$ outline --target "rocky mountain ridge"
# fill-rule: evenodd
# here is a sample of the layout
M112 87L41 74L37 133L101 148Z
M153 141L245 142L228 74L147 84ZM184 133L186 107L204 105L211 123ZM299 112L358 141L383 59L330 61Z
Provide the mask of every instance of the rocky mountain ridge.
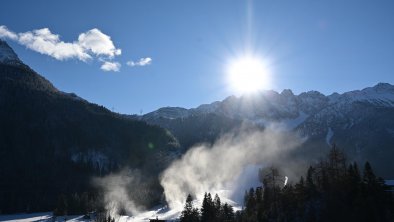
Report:
M390 159L394 154L394 86L388 83L379 83L373 86L340 94L336 93L326 96L317 91L304 92L295 96L291 90L284 90L280 93L273 91L266 91L250 96L243 96L239 97L231 96L223 100L190 109L186 109L178 107L165 107L144 115L136 117L151 124L158 125L168 129L176 136L185 150L196 144L204 142L212 142L223 134L238 129L243 125L248 124L262 128L273 126L286 130L291 130L298 133L308 139L298 151L310 161L317 159L325 153L331 146L335 145L345 150L349 157L349 161L356 161L362 163L369 160L376 166L379 173L389 178L394 177L394 166Z
M331 109L349 105L353 103L362 102L383 107L394 107L394 86L388 83L379 83L372 87L368 87L364 89L351 91L340 94L336 93L327 96L317 91L304 92L298 95L294 95L290 89L284 90L280 93L271 90L262 92L251 96L244 96L238 97L232 96L228 97L222 101L217 101L210 104L204 104L192 109L187 109L180 107L164 107L152 112L146 114L140 117L142 120L151 121L159 119L169 119L186 118L195 115L209 114L213 113L235 119L247 120L259 122L267 122L294 119L301 117L306 120L305 115L310 116L315 115L325 109Z

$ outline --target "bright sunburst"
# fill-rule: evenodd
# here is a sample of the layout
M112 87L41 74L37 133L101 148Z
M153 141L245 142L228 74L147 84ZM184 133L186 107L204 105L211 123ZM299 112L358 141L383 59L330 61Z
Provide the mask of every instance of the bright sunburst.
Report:
M243 94L247 94L256 92L269 87L269 71L266 64L259 58L250 56L246 56L241 58L240 58L233 61L229 64L227 72L228 74L228 79L231 89L237 93Z

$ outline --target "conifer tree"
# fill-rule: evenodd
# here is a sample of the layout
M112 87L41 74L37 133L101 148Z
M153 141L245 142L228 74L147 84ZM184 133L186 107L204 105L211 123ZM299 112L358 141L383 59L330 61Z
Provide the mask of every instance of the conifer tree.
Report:
M366 162L364 168L363 178L363 182L364 182L366 186L371 187L375 186L377 182L377 179L374 173L373 172L372 168L369 162Z
M197 209L193 207L192 200L193 202L192 196L189 194L186 199L186 201L184 209L181 214L180 221L183 222L198 222L199 220L199 213Z
M215 216L214 203L213 201L210 193L206 194L205 192L204 197L201 210L201 221L206 222L210 222L215 220Z
M219 221L222 213L221 210L222 210L221 207L221 203L220 198L217 193L216 195L215 193L215 197L213 202L214 204L214 209L213 207L214 212L213 213L215 220L215 221Z
M229 222L234 221L235 217L234 219L234 211L232 206L227 203L225 203L222 207L222 221L225 222Z
M314 176L315 170L311 165L308 169L307 174L305 187L306 189L306 194L308 199L314 198L312 197L315 196L316 190L316 186L314 180Z

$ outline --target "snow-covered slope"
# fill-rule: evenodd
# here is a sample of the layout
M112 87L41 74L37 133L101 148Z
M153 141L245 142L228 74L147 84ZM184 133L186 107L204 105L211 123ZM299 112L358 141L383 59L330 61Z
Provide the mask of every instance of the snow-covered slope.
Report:
M88 222L92 220L86 219L85 220L83 215L77 215L63 216L53 217L52 212L44 212L42 213L35 213L19 214L1 215L0 213L0 221L5 222L44 222L48 221L53 222Z
M358 90L347 92L341 95L336 99L331 102L333 103L345 104L359 101L360 102L366 102L381 106L393 107L394 105L394 86L388 83L379 83L373 87L369 87L362 90Z
M177 107L164 107L152 112L145 115L144 116L145 119L157 119L161 118L170 119L183 118L188 116L192 113L187 110L188 109Z

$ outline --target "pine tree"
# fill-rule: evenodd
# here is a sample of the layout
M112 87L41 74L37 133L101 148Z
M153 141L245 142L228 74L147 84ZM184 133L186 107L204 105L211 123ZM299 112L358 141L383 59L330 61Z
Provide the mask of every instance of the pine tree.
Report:
M283 191L281 197L281 221L294 221L297 215L296 214L297 204L296 206L297 200L295 197L296 195L293 185L288 183L283 189Z
M201 210L201 221L204 222L210 222L215 220L215 215L214 204L210 193L206 194L205 192L204 197Z
M197 209L193 207L192 200L193 202L192 196L189 194L186 199L186 201L184 209L181 214L180 221L183 222L198 222L199 220L199 213Z
M215 221L220 221L221 215L222 214L221 209L222 211L221 207L221 203L220 198L217 193L216 195L215 193L215 197L213 202L214 204L214 211L213 213Z
M329 178L335 181L338 181L346 172L346 159L345 154L334 145L330 151L328 156L329 172Z
M258 218L256 216L257 214L256 209L257 204L256 199L255 192L253 188L250 188L250 189L247 195L245 206L245 219L248 221L254 221Z
M368 187L372 187L376 185L377 183L377 179L374 173L373 172L372 168L369 162L366 162L364 168L363 179L364 185L365 183Z
M232 206L226 203L222 206L222 217L221 217L223 222L231 222L235 220L235 218L234 211Z
M256 216L258 221L262 221L263 220L264 212L263 195L263 191L262 187L257 187L255 191L256 203L257 214Z
M392 202L392 196L385 191L385 187L384 180L381 178L376 177L369 162L366 162L364 169L363 177L364 191L363 191L365 199L365 209L369 209L363 213L365 213L365 218L376 221L384 221L387 219L388 215L392 215L392 208L390 209Z
M316 186L314 180L315 169L311 166L308 169L307 174L305 187L306 189L306 194L308 199L312 199L316 194Z
M302 175L298 183L296 184L295 185L295 196L297 204L296 205L296 214L298 218L303 218L305 213L305 204L306 200L305 189L305 185L304 178Z

